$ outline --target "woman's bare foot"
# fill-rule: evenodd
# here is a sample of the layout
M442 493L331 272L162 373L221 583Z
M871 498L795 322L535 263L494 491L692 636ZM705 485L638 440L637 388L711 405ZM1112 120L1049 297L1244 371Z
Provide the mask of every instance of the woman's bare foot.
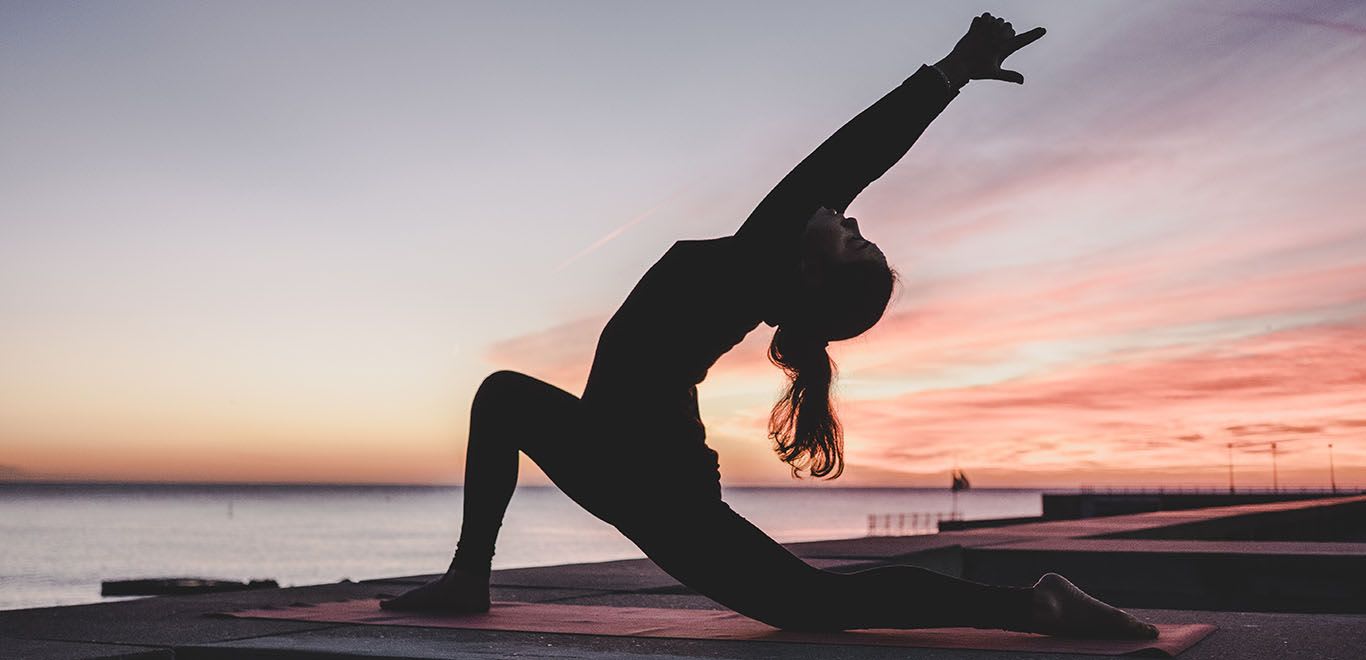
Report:
M1099 638L1154 639L1159 635L1157 629L1125 612L1104 603L1086 594L1062 576L1053 573L1043 575L1033 588L1034 608L1030 631L1057 636Z
M456 569L452 569L440 578L404 593L394 598L380 602L380 607L387 610L410 611L434 611L464 613L481 613L490 610L489 580L487 575L476 575Z

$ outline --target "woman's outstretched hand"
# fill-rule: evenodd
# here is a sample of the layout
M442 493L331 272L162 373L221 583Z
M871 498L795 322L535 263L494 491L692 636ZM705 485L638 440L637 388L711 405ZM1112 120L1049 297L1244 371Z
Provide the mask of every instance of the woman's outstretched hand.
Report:
M1011 24L1003 19L985 13L974 18L967 32L957 43L950 54L935 65L946 75L955 86L960 86L970 80L991 79L1023 84L1025 78L1018 72L1001 68L1002 61L1018 50L1042 37L1047 31L1041 26L1016 36Z

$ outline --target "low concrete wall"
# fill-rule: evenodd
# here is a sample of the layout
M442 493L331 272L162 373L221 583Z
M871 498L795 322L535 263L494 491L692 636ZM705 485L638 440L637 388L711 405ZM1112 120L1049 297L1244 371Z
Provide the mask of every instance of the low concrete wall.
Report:
M1350 496L1358 492L1296 491L1242 493L1206 493L1146 491L1095 491L1089 492L1058 494L1045 493L1042 497L1043 516L1045 520L1069 520L1160 511L1186 510L1216 507Z
M1180 609L1317 613L1366 613L1366 556L1318 554L1280 555L1240 553L1236 543L1230 543L1225 552L1191 552L1113 551L1091 552L1060 547L1052 549L964 548L963 577L981 582L1027 586L1045 572L1056 572L1066 576L1084 590L1111 604L1128 607Z
M1002 518L970 520L946 520L938 522L938 531L945 532L989 528L1044 521L1045 518L1037 516Z
M1259 512L1235 516L1211 518L1147 529L1098 536L1094 538L1175 539L1221 541L1276 541L1343 542L1366 541L1366 499L1299 508Z
M1366 533L1366 497L1302 505L1255 505L1244 510L1211 510L1209 516L1182 514L1160 517L1173 523L1138 527L1121 532L1042 535L1029 540L964 548L962 576L982 582L1028 585L1045 572L1062 573L1085 590L1109 602L1130 607L1312 613L1366 613L1366 544L1359 542ZM1091 525L1102 531L1114 524L1051 522L1045 526Z

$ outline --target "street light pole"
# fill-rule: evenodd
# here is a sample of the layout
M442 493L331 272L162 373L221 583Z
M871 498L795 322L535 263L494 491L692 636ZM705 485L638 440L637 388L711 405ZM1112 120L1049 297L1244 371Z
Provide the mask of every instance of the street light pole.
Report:
M1273 491L1277 492L1279 491L1278 480L1278 475L1276 457L1276 442L1270 442L1271 455L1273 464Z
M1228 455L1228 467L1229 489L1229 494L1234 494L1235 490L1233 464L1233 443L1227 443Z
M1337 488L1336 488L1334 464L1333 459L1333 451L1332 453L1333 446L1331 442L1328 445L1330 464L1330 485L1332 493L1336 494Z

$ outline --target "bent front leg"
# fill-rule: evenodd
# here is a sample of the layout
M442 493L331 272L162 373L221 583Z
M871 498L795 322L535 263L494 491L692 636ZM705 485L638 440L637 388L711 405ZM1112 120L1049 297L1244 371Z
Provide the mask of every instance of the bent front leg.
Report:
M487 377L477 391L471 409L463 491L463 517L459 542L451 567L467 572L488 575L498 533L517 483L519 452L525 452L554 480L556 475L573 469L560 458L573 452L553 451L554 446L573 442L581 436L579 399L570 393L524 374L511 371L498 371Z

